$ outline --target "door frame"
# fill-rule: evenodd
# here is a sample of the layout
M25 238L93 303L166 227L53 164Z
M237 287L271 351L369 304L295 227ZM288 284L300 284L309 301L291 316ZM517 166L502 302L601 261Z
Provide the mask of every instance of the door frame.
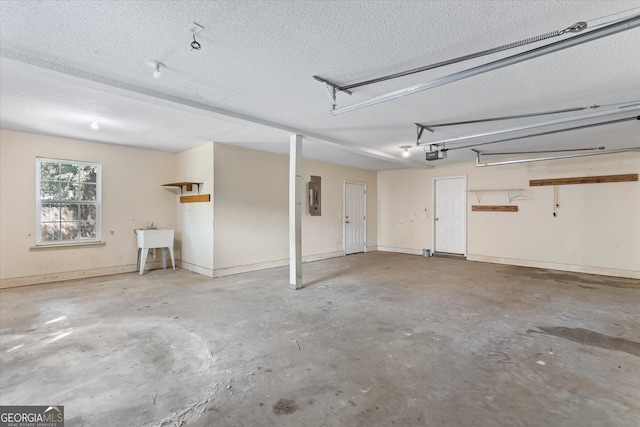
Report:
M467 175L457 175L453 176L441 176L432 178L432 228L432 241L431 245L433 249L431 253L436 253L436 223L435 219L436 217L436 183L438 180L451 179L464 179L464 206L463 215L464 225L463 229L464 249L463 255L467 257L467 247L468 243L467 238L467 231L468 223L467 218L468 202L467 193L468 195L467 186L468 181L467 179Z
M343 244L343 255L346 256L346 224L345 220L346 212L346 194L347 196L346 189L347 184L355 184L364 186L364 248L364 252L367 252L367 191L367 184L362 182L346 180L344 180L343 187L343 196L342 200L343 204L342 218Z

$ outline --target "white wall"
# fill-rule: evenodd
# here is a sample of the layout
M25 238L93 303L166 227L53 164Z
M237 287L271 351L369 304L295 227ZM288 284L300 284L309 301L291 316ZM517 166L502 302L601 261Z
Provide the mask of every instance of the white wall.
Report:
M137 248L134 229L147 227L152 222L160 228L174 228L176 224L175 196L160 185L175 180L175 155L166 153L4 130L0 131L0 287L25 285L130 271L136 270ZM35 244L36 210L36 156L98 162L102 164L102 240L105 246L39 250L30 250ZM131 213L135 216L135 220L130 220Z
M179 153L176 160L176 176L178 182L196 182L201 183L200 187L193 186L192 191L188 192L185 186L182 190L185 195L206 194L210 194L212 199L208 202L180 203L179 199L181 192L178 188L176 194L177 218L176 245L179 249L181 267L213 278L214 258L214 236L213 232L214 220L213 202L216 197L213 193L214 185L214 146L212 142L187 151Z
M289 261L288 218L288 189L289 159L287 155L280 155L215 143L214 156L215 208L214 275L218 276L263 268L287 265ZM321 259L344 254L342 237L343 231L343 220L344 180L367 183L367 209L368 213L367 230L367 241L374 245L377 239L376 210L376 172L304 160L303 169L305 186L311 175L322 176L322 216L312 218L306 210L303 216L302 231L303 261Z
M514 201L520 212L471 212L471 205L509 205L507 192L482 192L481 204L477 201L475 193L468 193L467 206L467 258L473 260L629 277L640 279L640 182L559 186L559 202L558 217L553 217L553 187L529 187L529 180L536 179L632 173L640 173L640 154L623 154L515 165L478 168L471 164L438 167L427 170L410 170L384 171L378 173L379 245L381 249L420 254L423 248L433 248L433 177L467 175L468 189L524 188L531 199ZM427 207L427 219L421 219L420 214Z

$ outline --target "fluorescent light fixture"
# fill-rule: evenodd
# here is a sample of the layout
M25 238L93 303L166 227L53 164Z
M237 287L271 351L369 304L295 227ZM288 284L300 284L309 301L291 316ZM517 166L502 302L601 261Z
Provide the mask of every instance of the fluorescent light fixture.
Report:
M608 36L640 26L640 15L636 15L630 18L587 32L556 42L523 52L485 64L465 70L427 82L384 94L365 101L340 108L334 109L329 113L333 116L352 111L415 93L502 68L558 51Z
M496 135L523 130L531 129L583 120L619 114L626 114L640 111L640 105L636 105L621 111L618 108L599 111L591 113L561 118L540 122L523 125L502 129L489 131L468 135L440 140L424 142L418 142L418 145L440 145L445 143L458 142L470 139Z

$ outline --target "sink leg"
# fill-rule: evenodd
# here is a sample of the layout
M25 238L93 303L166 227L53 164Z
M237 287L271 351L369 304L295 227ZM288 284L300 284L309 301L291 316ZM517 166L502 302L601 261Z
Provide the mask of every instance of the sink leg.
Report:
M162 248L162 265L163 269L166 269L167 255L167 248Z
M175 268L174 251L173 246L169 246L168 248L170 253L171 261L173 269L175 272Z
M143 274L145 265L149 250L148 248L142 248L141 250L140 269L139 274L141 275Z

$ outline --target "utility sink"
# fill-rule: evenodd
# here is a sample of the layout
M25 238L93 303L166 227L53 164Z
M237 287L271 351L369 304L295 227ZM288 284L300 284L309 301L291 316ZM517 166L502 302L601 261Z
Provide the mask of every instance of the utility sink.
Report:
M139 275L143 274L147 256L148 256L149 249L162 248L163 250L163 268L166 268L166 249L168 248L170 253L173 270L175 270L174 250L173 247L175 230L171 229L139 229L135 231L137 235L138 256L139 270Z

